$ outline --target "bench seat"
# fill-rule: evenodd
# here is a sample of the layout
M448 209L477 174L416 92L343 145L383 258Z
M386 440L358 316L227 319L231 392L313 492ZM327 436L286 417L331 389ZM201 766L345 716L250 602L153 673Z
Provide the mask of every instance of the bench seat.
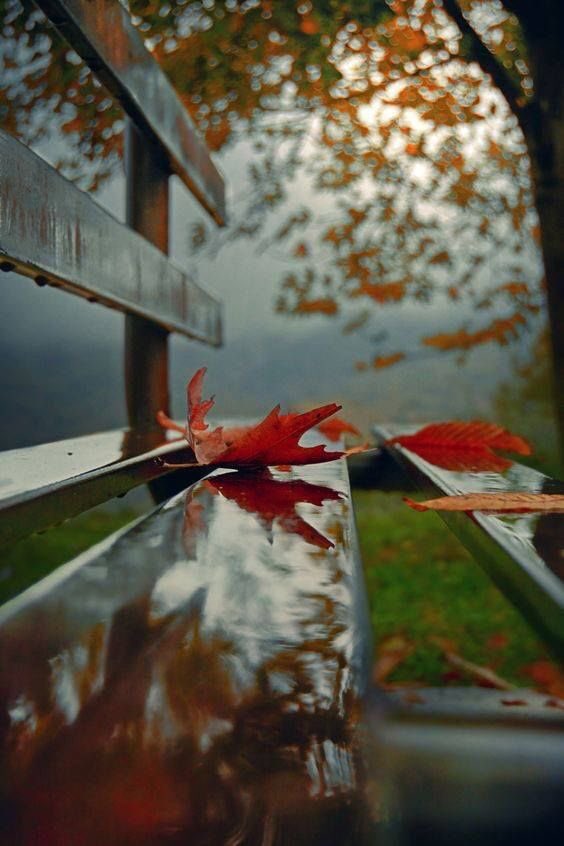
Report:
M360 701L368 682L371 660L369 624L345 461L337 461L262 478L218 470L36 584L0 610L0 707L6 792L2 804L14 842L31 843L48 830L54 843L106 844L179 842L248 842L229 838L246 833L249 842L354 843L361 824L357 727Z
M139 485L152 484L171 476L171 470L162 466L158 459L173 461L191 461L193 457L184 441L163 443L163 436L158 432L143 436L136 436L128 430L113 430L0 453L0 546L11 543L34 532L41 531L115 497L120 497ZM203 475L204 471L197 468L174 473L176 491Z
M537 831L548 837L562 821L560 796L564 777L564 711L530 690L505 693L464 688L379 691L371 687L371 634L345 460L261 476L218 470L162 503L153 511L54 572L0 609L0 740L3 749L2 816L13 843L33 844L48 832L55 844L284 843L329 846L340 844L468 842L491 835L500 843L532 842L518 837ZM428 492L458 493L476 479L421 465L419 458L398 446L390 451ZM453 528L470 523L482 541L472 547L487 559L490 543L518 568L509 521L506 534L462 513ZM100 442L108 475L124 481L122 461L155 468L153 452L123 459L121 438L106 436ZM92 485L85 452L69 473L60 455L36 486L38 493L83 477ZM373 487L386 480L382 454L353 459L370 463ZM26 498L36 490L24 472L9 494ZM539 483L539 475L515 464L515 473ZM537 537L538 517L524 522ZM379 795L387 796L385 815L379 814ZM401 429L380 429L383 440Z

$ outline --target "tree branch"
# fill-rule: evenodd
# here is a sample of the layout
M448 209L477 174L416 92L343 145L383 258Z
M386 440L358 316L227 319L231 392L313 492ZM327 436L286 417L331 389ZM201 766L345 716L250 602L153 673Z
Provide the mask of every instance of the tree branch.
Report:
M463 36L468 36L471 41L475 57L483 70L490 75L494 83L506 100L511 110L517 118L524 132L525 131L524 108L519 101L522 92L507 74L495 57L487 47L464 15L456 0L442 0L442 4L446 12L456 24Z

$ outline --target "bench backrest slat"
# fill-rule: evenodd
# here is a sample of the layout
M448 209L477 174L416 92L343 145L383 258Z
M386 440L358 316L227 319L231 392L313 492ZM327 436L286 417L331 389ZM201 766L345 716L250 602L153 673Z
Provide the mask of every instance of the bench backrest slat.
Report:
M192 121L165 75L150 54L122 5L116 0L38 0L38 5L121 105L128 116L146 134L153 137L166 155L171 171L177 174L202 205L220 225L226 221L224 179L214 164L204 143L198 135Z
M56 171L18 141L0 131L0 256L7 270L13 262L18 272L34 277L39 282L53 281L73 292L120 310L145 317L167 329L215 345L221 344L220 303L147 241L117 221L86 194L61 177Z
M64 441L4 455L2 477L8 484L0 495L0 543L7 543L71 517L145 482L157 500L179 488L162 477L170 475L154 458L184 446L163 445L163 434L156 420L157 410L169 411L168 382L168 333L176 332L214 346L222 344L222 319L220 301L169 260L169 177L175 172L219 225L225 223L225 193L223 179L179 98L136 30L124 5L117 0L41 0L37 5L123 107L126 114L126 224L121 223L21 143L0 130L0 269L32 277L40 287L47 284L125 313L125 392L130 431L89 436L75 446ZM10 477L17 478L26 462L34 464L34 472L24 484L12 485ZM179 474L186 485L188 472ZM113 445L108 457L108 437ZM53 465L60 461L53 479ZM85 450L77 460L76 451Z

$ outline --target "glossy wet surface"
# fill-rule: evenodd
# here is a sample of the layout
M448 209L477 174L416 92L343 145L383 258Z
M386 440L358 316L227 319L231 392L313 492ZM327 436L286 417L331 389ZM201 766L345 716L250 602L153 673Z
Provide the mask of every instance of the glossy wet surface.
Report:
M229 472L199 483L116 540L103 543L0 610L1 717L4 764L2 813L6 844L243 843L359 843L362 765L355 731L370 659L364 599L344 463L335 462L288 474L278 473L259 482Z
M556 642L559 652L564 647L564 631L562 623L564 611L564 515L556 513L508 514L485 514L477 511L470 514L472 541L467 544L487 571L509 592L515 602L538 628ZM447 469L445 460L432 462L411 450L398 446L395 451L417 483L427 494L434 495L438 492L449 495L489 492L563 493L564 483L550 478L515 461L503 472L459 472ZM410 434L418 427L399 427L393 424L376 426L376 436L383 440L403 434ZM465 515L457 515L445 521L462 537L463 532L466 538Z

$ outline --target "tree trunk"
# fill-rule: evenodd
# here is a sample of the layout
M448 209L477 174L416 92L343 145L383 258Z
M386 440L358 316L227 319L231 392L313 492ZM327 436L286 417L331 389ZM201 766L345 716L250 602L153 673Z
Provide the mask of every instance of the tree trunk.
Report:
M528 145L536 194L536 205L540 221L547 296L547 302L552 351L555 412L560 435L560 460L564 470L564 180L564 56L560 39L564 28L564 0L503 0L507 9L517 15L525 34L535 88L534 102L523 109L520 102L522 93L472 27L458 0L442 0L443 7L471 43L474 56L484 71L490 75L519 121Z
M542 247L545 270L547 300L553 359L554 400L560 435L560 448L561 460L564 464L564 89L562 85L563 60L561 55L555 56L553 50L547 49L547 42L543 39L530 45L538 107L526 131L526 136L531 158L536 194L536 205L540 221Z

